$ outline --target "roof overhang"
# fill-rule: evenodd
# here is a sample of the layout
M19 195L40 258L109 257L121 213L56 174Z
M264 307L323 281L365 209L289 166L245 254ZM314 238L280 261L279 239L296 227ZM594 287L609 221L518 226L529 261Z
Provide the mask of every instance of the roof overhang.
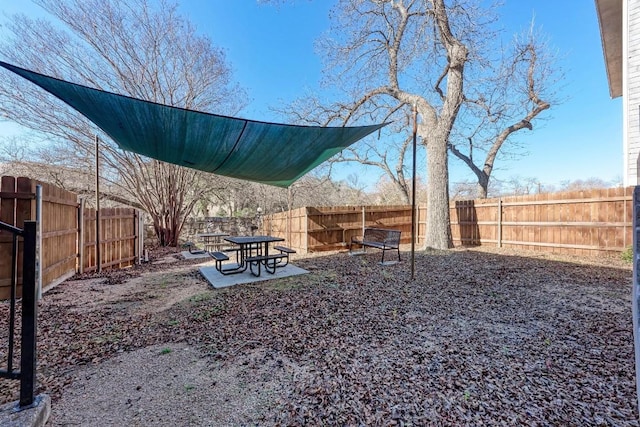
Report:
M605 60L611 98L622 96L623 53L623 0L595 0L598 16L601 38Z

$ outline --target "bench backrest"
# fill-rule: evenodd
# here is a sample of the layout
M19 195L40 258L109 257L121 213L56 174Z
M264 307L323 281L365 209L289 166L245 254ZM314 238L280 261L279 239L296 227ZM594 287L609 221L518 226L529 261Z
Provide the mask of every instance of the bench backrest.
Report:
M390 245L399 245L400 241L401 231L399 230L388 229L372 228L365 228L364 232L363 241L372 241L389 244Z

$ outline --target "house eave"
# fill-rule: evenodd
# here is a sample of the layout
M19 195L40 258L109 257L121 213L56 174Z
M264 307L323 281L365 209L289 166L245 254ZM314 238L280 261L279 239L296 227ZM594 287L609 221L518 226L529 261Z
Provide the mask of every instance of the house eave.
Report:
M623 0L595 0L600 29L601 39L606 67L610 94L613 99L622 95L623 65Z

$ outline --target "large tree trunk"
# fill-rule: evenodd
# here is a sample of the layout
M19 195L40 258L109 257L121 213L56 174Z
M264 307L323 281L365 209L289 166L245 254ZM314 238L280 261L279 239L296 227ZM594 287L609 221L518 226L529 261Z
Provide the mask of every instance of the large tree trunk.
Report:
M453 247L450 221L448 180L448 151L446 148L446 143L441 143L436 136L427 143L427 171L428 175L427 208L426 247L430 248L445 249Z
M426 246L441 249L448 249L453 247L450 222L449 200L448 151L449 137L464 98L463 83L464 67L467 60L468 51L464 44L454 37L449 26L448 15L444 0L434 0L433 5L433 10L439 33L439 37L447 52L448 66L442 78L446 77L446 96L444 96L439 118L427 118L427 123L436 126L431 130L432 134L427 139L428 192L427 204L427 227ZM438 87L439 81L436 88L443 97L444 92Z
M478 176L478 198L482 199L486 199L488 196L488 194L489 176L485 174L481 174L483 175Z

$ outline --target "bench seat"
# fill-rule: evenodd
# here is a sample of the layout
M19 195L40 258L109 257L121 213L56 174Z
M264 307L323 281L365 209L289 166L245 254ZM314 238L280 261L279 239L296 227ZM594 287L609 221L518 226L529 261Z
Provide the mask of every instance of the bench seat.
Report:
M288 257L287 256L283 254L271 254L273 255L263 256L265 255L259 256L254 256L245 258L246 263L247 262L256 262L266 260L275 260L280 259Z
M296 251L290 248L282 246L274 246L274 248L282 253L292 254L297 252Z
M271 274L275 274L276 268L288 266L289 257L287 252L282 252L278 254L260 255L245 258L244 260L249 266L251 273L256 276L260 276L260 272L262 264L265 268L265 270ZM257 269L257 272L254 271L254 265Z
M183 245L187 247L190 254L204 254L207 252L206 251L197 247L195 243L188 241L190 242L187 242Z
M364 234L360 240L352 236L349 250L353 255L353 246L358 245L362 247L364 252L366 252L366 248L369 247L379 249L382 251L382 257L381 264L384 264L385 251L392 250L397 251L398 261L401 261L399 248L401 232L400 230L373 228L365 228Z
M363 246L371 247L381 249L389 248L390 249L396 249L396 247L394 246L384 245L386 244L375 241L369 241L353 239L353 243Z
M229 260L229 257L225 254L222 252L209 252L209 255L217 261L224 261Z

